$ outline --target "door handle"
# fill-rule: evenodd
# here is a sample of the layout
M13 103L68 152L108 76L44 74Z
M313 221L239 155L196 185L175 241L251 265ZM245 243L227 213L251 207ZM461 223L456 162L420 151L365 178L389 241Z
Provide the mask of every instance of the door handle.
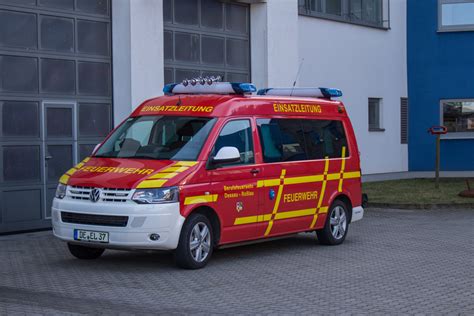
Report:
M251 170L250 173L254 174L254 175L259 173L259 169L254 168L254 169Z
M53 158L53 156L49 156L51 155L47 156L46 155L45 160L49 160Z

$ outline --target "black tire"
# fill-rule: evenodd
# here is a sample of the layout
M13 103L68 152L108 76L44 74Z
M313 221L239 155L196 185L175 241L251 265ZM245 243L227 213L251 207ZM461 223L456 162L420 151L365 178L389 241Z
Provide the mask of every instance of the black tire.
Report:
M348 208L346 204L340 200L336 200L331 206L328 212L324 228L316 231L317 237L320 244L327 245L338 245L343 243L347 235L349 227L349 217ZM341 219L342 215L339 216L339 220L337 222L341 225L337 226L342 228L335 229L336 224L333 226L331 223L331 218L337 218L338 211L340 215L343 211L346 224L343 226ZM345 227L343 234L341 229ZM333 234L335 230L337 233Z
M207 264L211 257L213 252L214 240L213 235L212 226L208 218L201 214L191 214L185 222L182 228L177 249L175 251L175 261L178 266L185 269L197 269L202 268ZM194 230L197 225L199 230L200 229L204 230L204 226L206 226L208 232L203 238L203 233L197 234ZM199 261L195 258L198 251L204 251L200 253L203 254L207 249L207 254L201 256L201 260ZM199 245L193 250L191 248L191 241L192 237L194 243ZM198 235L199 239L194 238Z
M105 249L101 248L86 247L86 246L79 245L68 243L68 248L71 254L78 259L87 260L97 259L98 258L104 253Z

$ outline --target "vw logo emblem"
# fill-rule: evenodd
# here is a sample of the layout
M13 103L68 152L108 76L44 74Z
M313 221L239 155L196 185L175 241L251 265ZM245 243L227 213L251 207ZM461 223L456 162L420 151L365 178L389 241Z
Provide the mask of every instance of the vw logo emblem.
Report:
M99 200L101 191L97 188L94 188L90 193L90 200L93 202L97 202Z

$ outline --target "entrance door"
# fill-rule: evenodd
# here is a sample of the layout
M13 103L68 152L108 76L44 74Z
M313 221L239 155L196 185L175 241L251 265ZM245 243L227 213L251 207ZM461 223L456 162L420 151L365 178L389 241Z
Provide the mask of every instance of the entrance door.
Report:
M44 122L43 126L44 132L44 142L43 146L44 152L44 163L42 164L44 168L44 184L46 188L44 201L45 201L45 218L50 218L52 201L59 178L63 174L77 162L75 158L77 150L77 132L75 115L76 111L76 103L68 101L62 102L58 100L53 102L43 102L43 112Z

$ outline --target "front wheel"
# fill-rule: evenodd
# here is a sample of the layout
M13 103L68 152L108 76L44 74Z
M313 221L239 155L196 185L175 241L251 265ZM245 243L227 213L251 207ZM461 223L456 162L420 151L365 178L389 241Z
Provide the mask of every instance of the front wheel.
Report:
M349 226L348 216L348 212L346 204L341 201L336 200L332 205L329 211L324 228L316 231L318 239L321 244L328 245L338 245L342 243L346 238Z
M191 214L184 224L182 229L178 246L175 252L175 258L177 266L187 269L198 269L204 267L210 259L213 251L213 236L212 227L208 218L201 214Z
M71 254L75 257L79 259L87 260L96 259L98 258L104 253L105 249L101 248L95 248L79 245L68 243L68 248Z

